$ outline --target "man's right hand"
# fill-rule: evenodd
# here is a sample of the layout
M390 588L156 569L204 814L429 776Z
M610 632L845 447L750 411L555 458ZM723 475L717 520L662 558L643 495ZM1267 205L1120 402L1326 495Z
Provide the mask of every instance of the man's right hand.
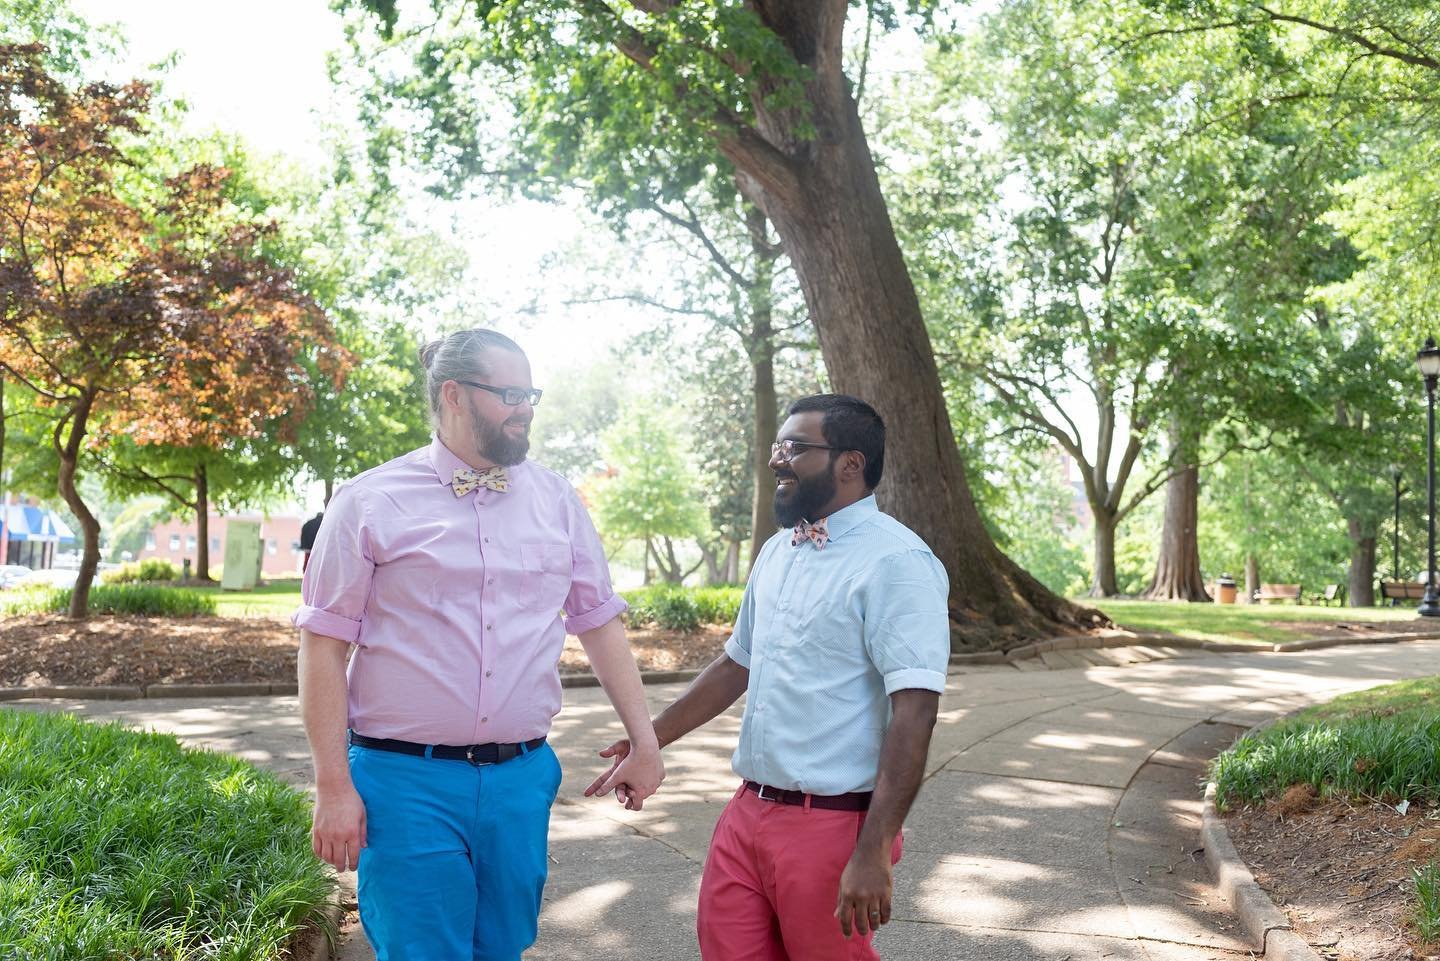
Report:
M357 868L361 849L366 846L366 815L363 802L353 785L348 784L343 787L317 791L312 826L312 847L316 856L341 872Z

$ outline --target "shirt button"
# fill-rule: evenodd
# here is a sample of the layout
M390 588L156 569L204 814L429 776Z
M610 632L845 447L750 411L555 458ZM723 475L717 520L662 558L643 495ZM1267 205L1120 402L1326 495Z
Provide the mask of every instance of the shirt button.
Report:
M495 630L493 624L487 624L486 626L486 630L491 631Z
M489 677L493 675L491 670L486 670L485 673L485 677Z
M493 586L494 581L494 577L489 577L491 578L487 578L487 584L492 584Z
M489 543L490 539L486 537L482 539L484 543Z
M488 722L488 716L481 718L482 723L484 723Z

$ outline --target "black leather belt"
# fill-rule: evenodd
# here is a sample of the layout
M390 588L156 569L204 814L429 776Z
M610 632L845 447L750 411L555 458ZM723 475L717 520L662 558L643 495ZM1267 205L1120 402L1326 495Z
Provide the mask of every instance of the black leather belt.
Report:
M747 780L744 785L746 789L754 793L762 800L788 805L804 805L808 797L811 808L847 811L868 811L873 792L859 792L832 796L808 795L800 791L790 791L778 789Z
M463 760L477 766L501 763L537 749L547 741L545 736L518 743L493 743L458 746L446 745L429 745L394 739L371 738L350 730L349 743L356 746L403 754L449 760Z

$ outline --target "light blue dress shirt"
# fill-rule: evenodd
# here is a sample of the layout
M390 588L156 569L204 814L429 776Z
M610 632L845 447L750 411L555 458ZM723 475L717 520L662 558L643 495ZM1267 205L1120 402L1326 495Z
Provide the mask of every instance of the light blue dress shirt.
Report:
M948 577L940 562L916 534L877 508L873 494L833 514L827 521L829 544L820 551L808 539L793 547L791 530L782 530L765 543L751 573L733 633L724 648L731 659L750 670L747 697L733 768L740 777L782 789L827 795L873 790L884 734L890 719L889 695L903 689L944 690L949 652Z

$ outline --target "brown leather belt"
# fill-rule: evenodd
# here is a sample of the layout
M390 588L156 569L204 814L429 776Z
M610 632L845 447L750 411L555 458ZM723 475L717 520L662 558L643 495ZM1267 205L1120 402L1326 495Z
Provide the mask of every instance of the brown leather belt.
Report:
M859 792L832 796L808 795L804 792L783 790L748 780L744 782L745 789L755 794L762 800L788 805L804 806L808 798L810 807L819 809L849 811L866 811L870 805L873 792Z

